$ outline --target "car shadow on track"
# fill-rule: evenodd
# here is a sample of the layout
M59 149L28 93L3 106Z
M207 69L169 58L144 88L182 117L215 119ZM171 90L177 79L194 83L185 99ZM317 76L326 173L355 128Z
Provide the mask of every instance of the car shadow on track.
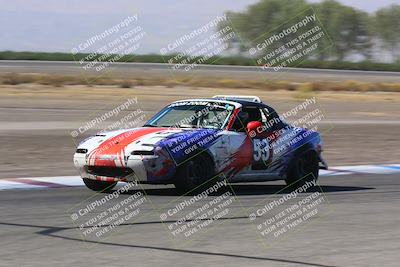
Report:
M63 240L76 242L78 244L90 244L102 246L105 250L112 248L127 248L139 250L148 251L155 253L159 252L170 253L176 253L179 255L195 256L196 255L211 257L233 258L234 259L248 260L265 262L266 266L272 263L289 264L295 266L328 267L338 267L331 265L323 264L312 262L283 258L278 258L263 256L256 256L236 254L232 253L216 252L204 250L195 250L161 246L154 246L142 244L132 244L118 243L104 240L100 241L90 240L86 240L81 238L71 237L62 233L65 231L77 228L78 227L61 227L46 225L25 224L17 223L0 222L0 226L10 226L22 228L30 228L39 229L35 233L39 235ZM163 222L154 222L158 224Z
M295 189L290 188L285 185L277 185L255 184L232 184L218 190L218 192L209 194L217 196L227 191L231 191L236 195L265 195L282 194L286 194L291 192ZM325 193L344 192L359 191L376 189L372 187L345 186L317 186L309 189L307 192L321 192ZM137 190L130 190L124 194L134 194L140 191L147 195L154 196L179 196L179 194L175 188L151 188L153 189Z
M232 189L236 195L259 195L280 194L286 194L290 193L295 189L285 186L287 185L256 185L253 184L249 185L231 185ZM307 192L321 192L325 193L340 192L356 191L365 190L370 190L375 188L367 187L343 186L317 186L307 190Z

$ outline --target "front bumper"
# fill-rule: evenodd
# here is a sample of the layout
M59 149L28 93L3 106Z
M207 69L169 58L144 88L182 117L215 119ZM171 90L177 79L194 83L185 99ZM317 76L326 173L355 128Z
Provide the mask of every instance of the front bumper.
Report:
M74 165L78 170L82 178L112 182L117 181L131 182L134 181L147 182L147 174L142 158L139 156L132 156L126 161L124 166L104 166L88 165L85 154L76 153L74 156Z

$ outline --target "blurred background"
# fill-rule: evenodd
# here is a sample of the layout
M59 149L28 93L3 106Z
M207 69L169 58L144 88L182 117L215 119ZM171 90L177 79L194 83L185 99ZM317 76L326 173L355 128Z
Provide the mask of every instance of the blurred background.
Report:
M149 0L0 0L0 239L0 266L86 266L90 264L102 266L161 266L172 263L176 266L248 266L360 266L399 266L399 237L400 103L400 0L305 1L301 0L187 0L181 1ZM283 181L234 185L232 189L241 202L229 207L234 213L218 222L218 228L189 243L172 244L165 226L160 220L161 209L174 207L178 196L172 186L147 186L145 194L150 200L143 209L145 216L120 225L113 237L100 240L84 240L68 213L94 197L93 193L85 188L72 160L77 145L85 138L120 122L135 110L134 124L140 126L163 107L173 101L191 98L208 98L216 95L256 95L281 114L311 99L324 116L316 125L324 143L323 155L331 169L320 175L319 188L329 200L318 207L321 211L312 222L307 221L304 228L295 228L266 249L255 234L255 225L249 221L247 210L279 198L285 193ZM118 114L84 131L78 131L93 120L132 99L136 102ZM132 190L119 199L125 199L139 190ZM113 198L110 204L115 205L119 200ZM196 206L209 202L209 198Z
M119 0L111 2L90 0L84 1L71 1L31 0L28 4L23 0L11 1L2 0L0 15L1 52L0 59L38 59L73 60L70 54L71 49L81 42L115 24L125 17L137 13L139 18L138 23L147 31L147 36L142 40L140 48L134 54L149 55L130 60L144 62L166 62L159 56L161 48L177 39L181 36L205 24L219 15L226 13L240 35L240 39L232 40L233 48L219 55L225 59L216 61L216 64L252 64L246 57L245 48L252 40L286 22L300 12L312 7L332 39L334 46L313 58L316 62L306 62L303 66L376 70L399 70L400 7L395 0L373 1L347 1L259 0L218 1L204 0L200 6L198 1L170 2L166 4L162 0L140 1ZM194 44L196 40L189 40L188 44ZM52 52L67 53L57 55ZM35 52L33 53L12 53L17 52ZM376 63L389 63L390 65L378 64Z

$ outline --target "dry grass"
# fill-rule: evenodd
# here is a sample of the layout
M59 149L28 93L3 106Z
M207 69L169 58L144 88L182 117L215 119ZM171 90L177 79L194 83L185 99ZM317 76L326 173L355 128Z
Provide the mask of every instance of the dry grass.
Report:
M210 77L202 78L190 76L162 77L132 77L129 79L119 79L112 77L104 77L90 79L90 77L86 77L61 75L37 74L25 74L7 73L0 76L0 84L8 85L31 84L36 84L60 87L67 85L80 85L93 86L97 85L118 86L122 88L131 88L137 86L164 86L170 88L178 86L185 86L203 88L259 89L268 91L281 90L295 91L295 97L302 98L314 92L324 91L345 92L371 92L375 91L392 92L400 92L400 83L388 83L362 82L354 80L331 82L315 82L299 83L282 80L277 80L270 81L259 79L250 80L238 79L221 79L214 77Z
M314 84L315 83L303 83L299 85L295 92L294 97L299 99L303 99L312 97L313 93L314 92L316 87Z

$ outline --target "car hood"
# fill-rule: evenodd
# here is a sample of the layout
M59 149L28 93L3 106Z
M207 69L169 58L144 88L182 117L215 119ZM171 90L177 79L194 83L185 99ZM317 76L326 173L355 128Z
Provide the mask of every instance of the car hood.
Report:
M122 159L130 155L134 151L152 151L156 148L167 150L172 157L179 157L189 148L193 149L197 145L198 148L205 148L212 144L218 137L220 130L210 129L191 129L171 128L149 127L136 128L102 133L85 140L77 148L88 150L87 157L94 158L102 158L106 159L109 155Z

